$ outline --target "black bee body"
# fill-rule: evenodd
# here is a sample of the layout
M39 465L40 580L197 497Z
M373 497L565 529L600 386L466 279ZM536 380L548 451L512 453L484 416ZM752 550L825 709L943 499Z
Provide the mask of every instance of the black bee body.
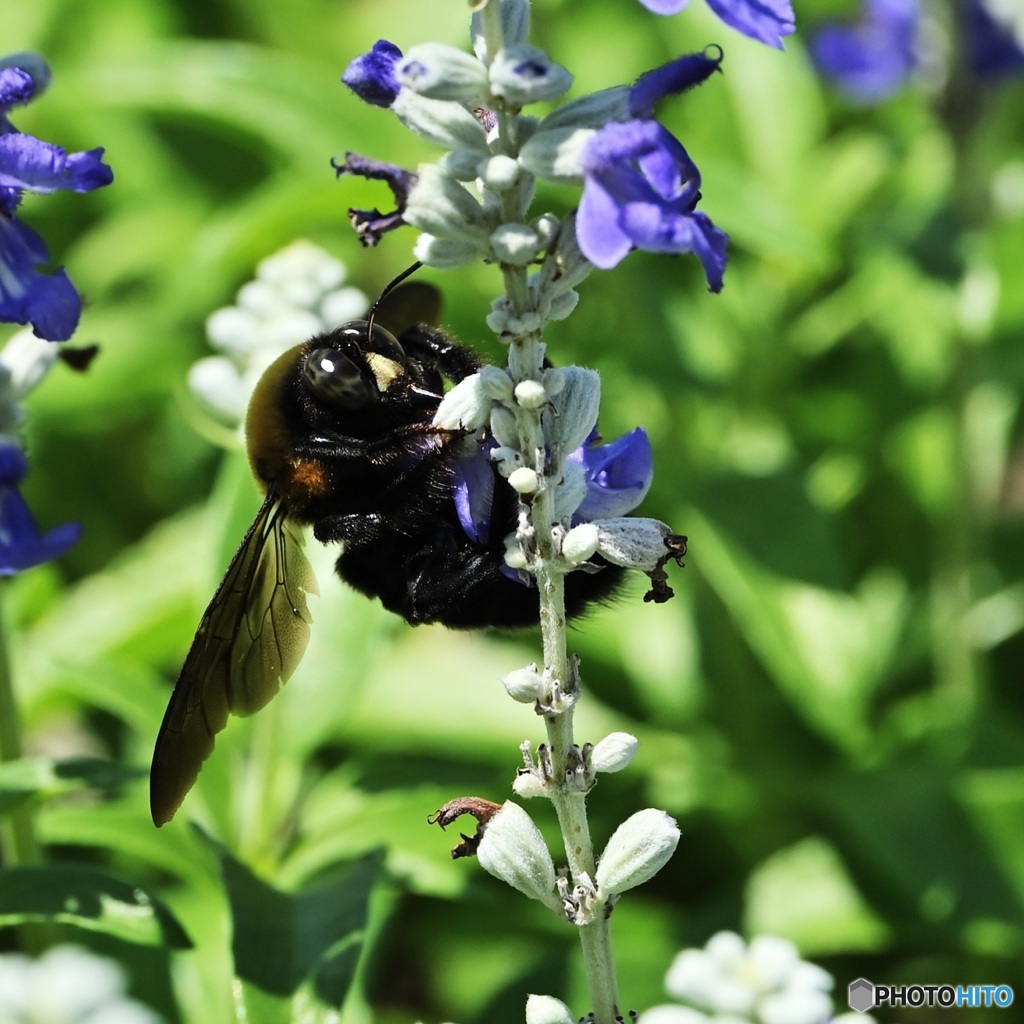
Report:
M265 705L294 671L307 644L310 620L305 595L317 589L296 526L311 526L318 542L343 544L336 566L340 578L413 624L438 622L453 628L519 627L538 622L538 591L506 574L504 539L518 520L518 496L496 470L487 542L467 536L454 502L456 460L465 441L461 432L436 428L432 422L448 381L457 383L478 369L478 357L426 323L436 317L437 292L417 283L392 291L378 307L374 325L358 320L286 351L266 370L252 396L245 426L252 471L266 491L265 500L203 617L173 693L158 737L151 772L151 808L156 825L170 820L198 774L229 714L251 714ZM620 582L624 570L606 565L597 572L574 572L566 578L567 614L576 614L590 602L608 596Z

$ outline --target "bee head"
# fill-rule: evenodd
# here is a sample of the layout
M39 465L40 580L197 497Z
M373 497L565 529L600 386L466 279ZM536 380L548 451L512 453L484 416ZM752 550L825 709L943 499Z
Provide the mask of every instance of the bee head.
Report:
M303 359L301 369L303 385L317 402L337 410L357 410L375 403L404 372L405 353L396 338L379 324L362 321L354 321L312 341Z

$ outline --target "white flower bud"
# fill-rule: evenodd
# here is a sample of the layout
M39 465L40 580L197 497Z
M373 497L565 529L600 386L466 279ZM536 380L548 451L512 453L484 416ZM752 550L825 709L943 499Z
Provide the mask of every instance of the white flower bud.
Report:
M555 871L552 859L541 833L528 814L518 805L507 801L487 823L477 851L478 860L485 870L529 897L540 901L556 910L560 910L560 905L555 893Z
M490 243L494 258L500 263L520 267L529 265L538 255L540 242L535 232L526 224L509 223L500 225L490 236Z
M518 406L529 409L535 409L540 407L548 401L548 394L542 382L533 380L525 380L518 383L515 387L514 393Z
M560 228L560 222L557 216L549 212L541 215L534 220L531 225L537 234L541 244L545 248L549 246L557 236Z
M598 528L592 523L584 523L569 530L564 537L561 547L561 552L564 559L572 565L578 565L586 561L596 553L599 537Z
M519 703L532 703L541 695L544 685L544 681L534 662L524 668L515 670L502 677L502 683L510 696Z
M528 35L530 19L529 0L503 0L500 4L501 46L515 46L525 41ZM490 56L479 13L473 13L471 27L474 52L482 62Z
M562 127L547 129L541 127L523 147L519 156L519 162L524 168L538 178L565 184L577 184L582 181L583 173L582 157L584 148L595 134L595 130L588 128Z
M457 102L422 96L410 89L401 89L391 107L403 124L428 141L447 150L467 149L476 150L478 158L487 155L487 141L484 129L471 112Z
M417 183L410 192L407 207L403 215L406 222L432 235L486 245L490 233L485 222L484 212L478 200L461 183L445 174L435 165L420 166Z
M553 62L544 51L524 43L509 46L507 42L494 58L489 68L490 88L494 95L503 99L509 104L520 107L533 102L554 100L562 96L571 86L573 77L565 68Z
M520 167L516 160L506 155L498 155L481 162L477 169L479 178L489 187L499 192L505 192L515 184L520 173Z
M638 741L636 737L624 732L613 732L597 743L591 752L591 765L595 771L610 773L620 771L629 765L633 759L638 748Z
M532 799L548 795L543 781L530 771L525 771L513 780L512 785L513 791L520 797L524 799Z
M617 894L639 885L653 877L670 858L678 845L680 832L674 819L663 811L651 808L635 813L618 827L609 840L598 864L595 880L602 896Z
M490 423L491 431L493 436L500 446L517 448L519 441L515 414L510 410L501 406L497 406L492 409Z
M413 254L416 260L426 265L441 269L452 269L476 260L486 252L486 245L481 242L476 243L446 238L438 238L428 233L422 233L413 246Z
M187 379L189 388L200 403L207 411L225 423L238 424L244 417L249 395L236 367L224 356L211 356L198 360L189 370Z
M475 433L487 423L494 403L484 389L480 373L474 373L453 386L444 396L433 419L433 425L451 430L465 429Z
M535 493L539 486L539 477L535 470L524 466L516 469L509 474L508 481L510 486L519 494L526 495Z
M212 345L228 355L245 355L257 347L262 329L262 321L254 312L237 306L219 308L208 315L206 322L206 334Z
M515 534L511 533L505 539L505 548L504 561L506 565L513 569L525 569L528 563L528 559L519 542Z
M499 367L490 364L482 366L479 372L483 392L496 401L506 402L511 400L513 393L513 381L507 371Z
M584 443L596 424L600 400L600 377L595 371L576 366L564 367L565 374L564 386L554 401L554 410L544 414L545 432L551 444L559 446L563 453L570 453Z
M567 1006L559 1000L551 996L530 994L527 1001L525 1019L527 1024L575 1024L575 1020Z
M320 317L328 328L339 326L352 320L361 318L370 304L367 298L358 288L348 286L330 292L321 299L319 311Z
M395 74L399 83L421 95L441 100L451 100L466 104L476 103L488 93L487 69L474 57L454 47L434 42L413 46L395 68Z
M656 520L637 517L620 517L594 520L599 532L598 552L605 558L614 564L629 568L651 571L664 559L667 551L665 540L674 534L667 525Z

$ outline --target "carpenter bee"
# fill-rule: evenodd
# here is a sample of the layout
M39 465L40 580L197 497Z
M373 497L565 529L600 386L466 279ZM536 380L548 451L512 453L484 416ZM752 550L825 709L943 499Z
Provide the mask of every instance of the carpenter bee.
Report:
M464 435L431 424L448 382L456 383L478 370L479 358L431 325L439 315L439 295L433 287L415 282L386 292L368 318L316 336L282 354L265 372L252 395L246 419L247 448L252 471L266 496L200 623L160 727L151 768L151 813L156 826L169 821L195 780L229 714L248 715L263 707L291 675L305 651L311 619L305 596L317 586L302 550L302 527L311 526L317 541L343 545L335 567L343 580L415 625L436 622L456 628L527 626L538 621L538 590L510 577L504 562L504 537L516 527L519 497L495 470L487 541L468 536L455 509L455 465ZM566 580L567 613L576 614L589 602L609 595L624 571L606 564L598 573L571 573Z

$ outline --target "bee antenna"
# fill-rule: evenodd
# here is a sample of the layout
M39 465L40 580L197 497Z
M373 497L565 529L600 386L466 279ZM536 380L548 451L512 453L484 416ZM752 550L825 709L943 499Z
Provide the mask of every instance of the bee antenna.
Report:
M422 262L417 261L401 273L384 288L372 306L367 317L368 324L367 331L368 337L372 332L375 316L380 305L387 296L398 286L423 266Z

